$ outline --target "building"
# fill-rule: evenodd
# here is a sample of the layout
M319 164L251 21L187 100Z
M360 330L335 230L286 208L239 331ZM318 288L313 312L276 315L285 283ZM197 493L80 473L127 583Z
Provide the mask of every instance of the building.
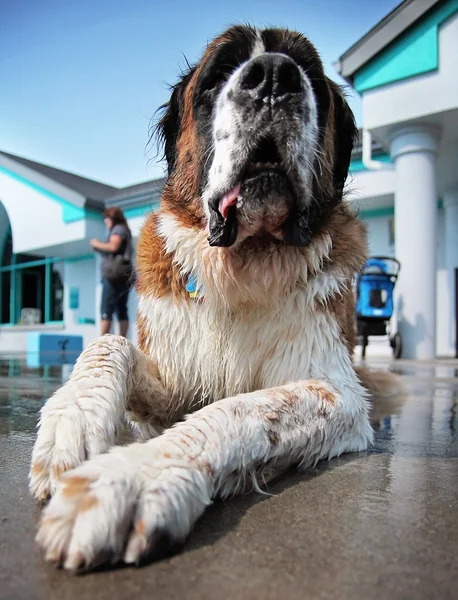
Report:
M337 70L363 98L363 129L353 154L348 185L348 201L359 207L361 218L367 223L371 254L397 256L402 265L396 296L396 326L403 336L404 356L428 359L436 355L455 356L455 271L458 265L458 0L405 0L345 53L336 64ZM89 246L90 238L106 236L101 215L104 206L119 205L124 210L136 239L145 213L158 205L163 179L119 189L15 156L0 151L0 250L1 254L0 351L25 350L27 332L38 329L82 334L86 343L97 335L100 289L96 259ZM39 325L25 324L28 317L24 308L36 308ZM383 345L374 345L376 353L390 350L385 340ZM134 292L130 298L132 314L136 303Z
M156 180L120 189L0 151L0 318L0 352L26 351L27 335L32 331L57 332L82 335L85 345L98 334L100 290L98 256L90 249L89 241L93 238L105 239L107 235L102 215L105 207L117 205L124 210L135 241L140 231L144 216L148 211L157 208L164 180ZM136 299L133 291L129 297L131 315L135 315ZM26 309L38 309L31 322ZM135 327L130 336L135 340Z
M403 356L428 359L436 355L453 356L455 344L455 325L454 271L458 263L458 0L406 0L342 55L336 65L339 72L362 97L364 130L360 162L353 164L353 199L361 204L363 217L368 221L372 253L395 254L402 266L397 288L397 310L398 326L404 341ZM371 156L370 138L377 140L379 156Z

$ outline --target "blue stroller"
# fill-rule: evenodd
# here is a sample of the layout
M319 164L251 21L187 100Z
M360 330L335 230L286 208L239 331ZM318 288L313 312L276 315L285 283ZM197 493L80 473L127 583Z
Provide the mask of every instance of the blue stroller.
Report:
M393 292L400 268L400 262L391 257L375 256L369 258L362 272L357 281L357 303L356 310L358 339L362 349L362 357L365 358L368 336L381 336L390 335L390 342L394 358L400 358L402 351L402 338L398 331L391 336L390 327L390 320L393 314Z

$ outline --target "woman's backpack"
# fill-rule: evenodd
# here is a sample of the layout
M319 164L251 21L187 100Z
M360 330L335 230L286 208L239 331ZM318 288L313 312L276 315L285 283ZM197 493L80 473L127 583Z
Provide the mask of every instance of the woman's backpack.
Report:
M111 283L126 283L133 279L133 274L134 272L132 260L132 244L131 237L130 235L126 240L124 252L116 253L118 254L111 253L107 256L103 274L103 277Z

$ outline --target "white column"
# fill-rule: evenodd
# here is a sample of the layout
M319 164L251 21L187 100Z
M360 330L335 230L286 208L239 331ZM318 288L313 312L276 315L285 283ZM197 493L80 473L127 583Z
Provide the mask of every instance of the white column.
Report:
M458 268L458 185L455 189L451 189L444 193L443 200L445 215L445 262L447 273L448 292L449 302L448 301L450 319L449 320L450 325L449 330L450 347L455 348L455 334L456 330L455 319L455 269Z
M396 175L395 200L395 248L396 256L401 263L401 270L396 289L398 326L403 339L403 357L408 358L430 359L436 356L436 268L437 206L436 164L439 136L439 130L432 126L410 125L394 131L391 137L391 155L395 163Z

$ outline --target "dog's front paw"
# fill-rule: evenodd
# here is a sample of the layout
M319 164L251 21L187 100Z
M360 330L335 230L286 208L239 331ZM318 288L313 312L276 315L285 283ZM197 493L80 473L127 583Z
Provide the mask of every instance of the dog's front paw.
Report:
M206 475L179 457L159 452L145 460L149 443L114 449L108 453L87 462L63 476L54 497L44 511L40 523L37 540L46 552L46 559L60 563L67 569L73 570L93 568L103 563L115 563L123 559L126 563L138 563L147 558L152 558L168 553L185 540L196 520L210 502L209 484Z
M114 388L90 378L82 382L69 383L61 388L47 401L42 410L37 438L34 446L29 477L29 489L36 500L43 501L54 494L62 474L78 466L87 459L107 451L115 443L116 433L116 421L121 418L114 414L116 405L121 405ZM113 407L111 411L104 410L104 403Z

